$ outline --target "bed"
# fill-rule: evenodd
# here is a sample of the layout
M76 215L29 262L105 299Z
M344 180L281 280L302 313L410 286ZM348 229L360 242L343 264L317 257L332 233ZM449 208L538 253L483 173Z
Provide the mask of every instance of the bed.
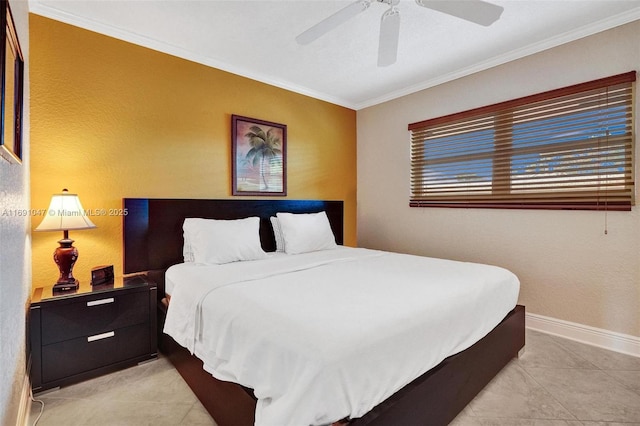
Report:
M275 248L275 241L269 218L280 212L301 213L325 212L336 240L340 244L343 238L342 221L342 201L244 200L179 200L157 199L124 199L124 205L128 213L124 219L125 273L146 271L163 289L165 284L165 271L173 265L181 264L183 259L182 225L185 218L194 217L217 219L238 219L253 216L260 217L260 240L265 251L272 252ZM447 358L384 399L374 407L349 420L349 425L444 424L450 422L502 367L524 347L524 307L516 306L497 326L468 348ZM203 369L203 362L188 350L162 332L159 337L161 349L170 359L219 425L254 425L256 405L260 414L262 398L257 405L253 390L228 381L216 379ZM366 259L359 262L379 262L378 256L390 256L373 252L364 252ZM166 306L159 302L159 321L163 325L166 317ZM385 349L378 347L371 350L372 355ZM347 252L351 256L349 249L338 249L336 253ZM200 354L207 365L213 361ZM320 270L313 270L309 277L320 274ZM182 270L176 276L189 275ZM259 384L257 393L264 392ZM465 317L465 311L456 316ZM368 346L363 343L365 352Z

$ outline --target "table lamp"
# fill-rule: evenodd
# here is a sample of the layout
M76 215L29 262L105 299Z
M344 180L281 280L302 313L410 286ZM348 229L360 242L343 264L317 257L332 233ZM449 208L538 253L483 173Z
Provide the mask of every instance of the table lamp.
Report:
M69 239L69 230L78 230L95 228L96 226L86 215L77 194L70 194L67 189L63 189L62 193L53 195L46 215L35 231L63 231L63 238L57 242L61 245L54 251L53 258L59 269L60 273L59 279L53 287L53 291L70 290L76 290L79 284L78 280L74 278L72 273L73 267L78 257L78 250L72 245L75 240Z

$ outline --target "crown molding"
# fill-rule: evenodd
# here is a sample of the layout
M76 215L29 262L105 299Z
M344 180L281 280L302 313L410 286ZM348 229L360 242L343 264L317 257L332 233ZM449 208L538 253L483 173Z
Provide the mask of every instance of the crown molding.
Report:
M414 85L365 101L354 106L358 110L373 106L408 95L476 73L549 49L632 22L640 19L640 6L630 11L607 18L541 41L506 53L466 68L460 69Z
M345 99L312 90L308 88L292 84L272 76L261 74L245 68L236 66L163 41L152 38L94 20L72 14L46 5L36 0L29 0L30 12L41 16L124 41L177 57L224 71L310 97L354 110L354 105Z
M29 9L32 13L138 45L184 59L205 65L290 91L351 109L360 110L405 96L479 72L567 43L640 19L640 7L584 26L503 54L477 64L442 75L411 86L360 102L354 102L287 82L269 75L261 74L249 69L238 67L220 60L202 55L193 51L97 21L71 14L49 6L37 0L29 0Z

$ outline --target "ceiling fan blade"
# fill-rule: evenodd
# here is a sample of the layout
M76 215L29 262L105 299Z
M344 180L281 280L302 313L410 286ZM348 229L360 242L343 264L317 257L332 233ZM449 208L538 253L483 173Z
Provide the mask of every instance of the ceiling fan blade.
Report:
M396 63L399 37L400 21L400 15L398 10L394 6L383 14L381 21L378 58L378 67L387 66Z
M296 37L298 43L303 45L308 44L337 27L368 8L371 0L357 0L357 1L344 8L339 10L335 13L311 27Z
M445 1L439 0L415 0L418 5L447 14L475 23L485 26L489 26L499 19L504 9L503 7L480 0L449 0Z

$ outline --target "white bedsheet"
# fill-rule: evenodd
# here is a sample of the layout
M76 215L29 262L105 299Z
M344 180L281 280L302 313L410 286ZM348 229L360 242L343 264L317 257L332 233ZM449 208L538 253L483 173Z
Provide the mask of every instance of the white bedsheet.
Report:
M514 274L500 267L368 250L341 247L337 249L291 256L277 256L269 259L220 265L182 264L172 266L166 273L167 284L173 287L164 331L202 360L206 369L218 379L232 381L254 389L257 398L256 425L272 426L329 424L345 417L359 417L448 356L466 349L493 329L516 304L520 283Z

